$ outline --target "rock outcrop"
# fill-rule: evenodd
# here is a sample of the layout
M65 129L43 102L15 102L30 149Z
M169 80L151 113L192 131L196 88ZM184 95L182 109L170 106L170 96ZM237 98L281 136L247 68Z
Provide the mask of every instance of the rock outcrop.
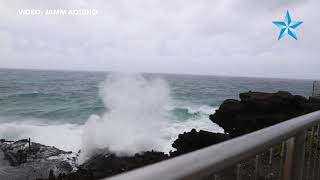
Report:
M69 173L75 170L75 165L76 155L70 152L66 152L50 146L46 146L38 143L30 143L29 147L29 140L21 140L13 142L7 142L1 139L0 144L0 149L4 158L4 160L8 162L8 166L1 167L0 172L0 179L10 179L15 180L28 179L47 178L51 170L53 174L59 175L57 174Z
M170 151L170 156L172 157L184 154L193 151L212 145L225 141L231 138L228 136L230 135L218 133L214 133L206 131L201 130L198 132L194 129L193 128L190 132L186 132L182 134L179 135L177 141L176 139L172 145L176 150L177 151L171 152Z
M161 161L169 158L169 156L161 152L149 151L145 152L131 156L125 156L119 157L114 154L110 153L103 154L99 154L91 158L85 163L80 166L77 171L66 175L61 174L54 179L61 180L88 180L99 179L107 177L114 175L134 169L140 167Z
M311 98L307 99L305 97L297 95L293 95L288 92L281 91L274 93L252 92L240 93L240 100L228 99L224 101L218 110L216 110L215 114L210 115L209 118L215 123L222 127L231 137L235 137L261 129L287 120L292 118L312 112L320 109L320 104L319 99L315 98Z
M118 156L105 150L94 156L80 166L76 165L76 161L78 154L63 151L51 146L47 146L37 143L30 143L29 147L29 140L21 140L13 142L8 142L4 140L0 140L0 152L1 152L0 161L6 162L6 166L0 166L0 179L20 180L27 179L41 180L47 179L51 180L55 179L66 180L85 180L100 179L131 170L140 167L161 161L169 158L170 157L162 152L149 151L132 156Z

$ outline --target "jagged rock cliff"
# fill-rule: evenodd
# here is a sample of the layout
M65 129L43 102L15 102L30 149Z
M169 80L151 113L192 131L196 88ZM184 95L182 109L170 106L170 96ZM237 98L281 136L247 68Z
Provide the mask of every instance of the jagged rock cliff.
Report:
M240 93L240 100L228 99L224 101L220 107L215 113L210 115L209 118L215 123L222 127L231 137L235 137L261 129L284 121L289 119L315 111L320 109L320 102L317 98L312 98L306 99L305 97L297 95L293 95L288 92L281 91L274 93L252 92Z

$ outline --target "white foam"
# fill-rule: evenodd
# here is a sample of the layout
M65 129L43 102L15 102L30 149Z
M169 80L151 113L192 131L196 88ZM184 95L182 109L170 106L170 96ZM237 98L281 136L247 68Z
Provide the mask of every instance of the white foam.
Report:
M210 132L221 133L225 133L224 132L223 128L222 128L216 124L210 121L206 115L200 115L202 116L195 117L182 122L180 121L171 122L163 131L166 136L167 142L164 146L164 152L167 153L171 151L175 151L176 150L172 147L172 143L177 139L179 134L183 134L182 133L191 131L192 129L209 131Z
M164 107L170 101L169 90L168 86L165 81L158 79L146 79L142 76L138 74L113 74L108 76L108 78L102 85L100 89L100 94L105 105L110 110L101 117L94 115L90 117L84 128L81 152L79 162L83 162L89 157L90 157L96 148L107 148L111 151L119 155L132 155L144 151L152 150L163 151L163 145L166 140L162 138L162 130L167 123L165 116L166 111Z
M151 79L147 80L140 75L117 75L110 76L101 86L100 94L105 105L109 110L103 116L91 115L85 125L69 124L70 123L58 124L48 124L49 120L18 120L11 122L7 120L0 122L0 138L4 138L8 140L15 140L24 139L30 137L32 141L70 151L76 152L81 149L79 163L84 162L98 148L107 148L118 155L127 154L131 155L143 151L153 150L162 151L167 153L171 150L175 150L170 146L180 133L187 132L194 128L198 130L205 130L213 132L223 132L223 129L209 120L208 115L214 112L215 108L205 105L191 105L186 103L170 106L171 102L169 87L162 79ZM187 109L189 114L197 114L189 119L182 120L172 116L169 112L175 108L182 108Z
M219 108L218 107L214 107L207 105L186 105L182 103L178 103L174 104L167 104L165 108L167 109L165 110L171 111L175 109L175 108L179 108L186 109L188 113L193 114L199 113L200 114L205 114L207 115L215 113L215 110Z
M34 122L18 121L20 122L4 123L0 125L0 137L9 140L14 140L25 139L30 137L31 141L40 143L46 145L50 146L54 146L60 149L64 150L77 152L80 148L81 143L80 138L82 130L82 125L71 124L49 125L40 125Z
M188 113L193 114L197 113L204 114L208 115L214 113L217 108L214 108L210 106L206 105L197 105L199 106L194 105L192 106L186 106L186 109L188 109Z

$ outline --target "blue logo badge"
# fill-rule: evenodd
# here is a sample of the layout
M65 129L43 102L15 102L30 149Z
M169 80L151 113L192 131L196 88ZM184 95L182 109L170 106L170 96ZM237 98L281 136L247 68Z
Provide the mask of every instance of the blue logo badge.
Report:
M295 32L293 30L295 29L303 23L302 21L297 22L293 22L291 19L289 12L290 11L287 11L286 16L284 21L273 21L272 23L279 27L281 30L278 39L279 40L287 34L288 34L292 37L297 40L298 39Z

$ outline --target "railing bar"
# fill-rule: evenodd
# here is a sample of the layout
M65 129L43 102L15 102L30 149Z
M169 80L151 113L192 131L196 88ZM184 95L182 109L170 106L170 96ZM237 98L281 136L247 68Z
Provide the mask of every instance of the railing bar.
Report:
M309 131L307 135L308 141L309 146L306 152L308 153L307 165L306 178L306 179L310 179L310 177L311 171L310 173L311 165L311 160L312 150L313 144L313 140L314 126L313 128L312 126L311 131L309 135Z
M319 179L320 177L320 158L318 158L318 166L317 179Z
M305 149L306 131L304 131L287 140L287 146L286 157L284 167L284 174L283 179L286 180L302 180L303 176L304 163L305 157Z
M314 156L314 152L313 152L315 148L315 144L314 143L316 130L315 125L312 129L311 140L310 155L309 154L310 158L310 175L309 175L311 179L312 180L313 178L313 166L314 166L313 162Z
M317 157L316 155L317 163L318 167L316 167L316 179L319 179L320 177L320 124L316 125L318 126L317 133L317 139L316 137L317 141L317 147L316 151L317 153L316 152Z
M271 178L272 173L272 169L273 155L273 148L272 146L269 150L269 158L268 165L269 173L267 177L270 177Z
M271 147L269 151L269 165L272 166L273 154L273 148Z
M254 176L254 180L258 180L259 172L259 155L256 155L255 160L255 167Z
M313 161L312 165L313 163L312 174L312 179L313 179L317 180L316 173L317 157L318 148L319 144L318 142L319 130L319 125L316 125L316 133L314 135L314 140L316 141L315 146L315 152L311 152L313 153Z
M214 180L220 180L220 179L218 175L214 175Z
M241 165L239 162L236 167L236 180L241 180Z
M284 160L285 146L285 142L282 142L281 145L280 161L280 165L279 176L279 180L282 180L283 176L283 168Z
M313 85L312 96L315 96L315 86L316 82L313 82Z
M289 180L291 179L291 175L293 160L293 150L294 142L294 138L291 138L286 141L286 156L284 164L284 169L283 180Z

